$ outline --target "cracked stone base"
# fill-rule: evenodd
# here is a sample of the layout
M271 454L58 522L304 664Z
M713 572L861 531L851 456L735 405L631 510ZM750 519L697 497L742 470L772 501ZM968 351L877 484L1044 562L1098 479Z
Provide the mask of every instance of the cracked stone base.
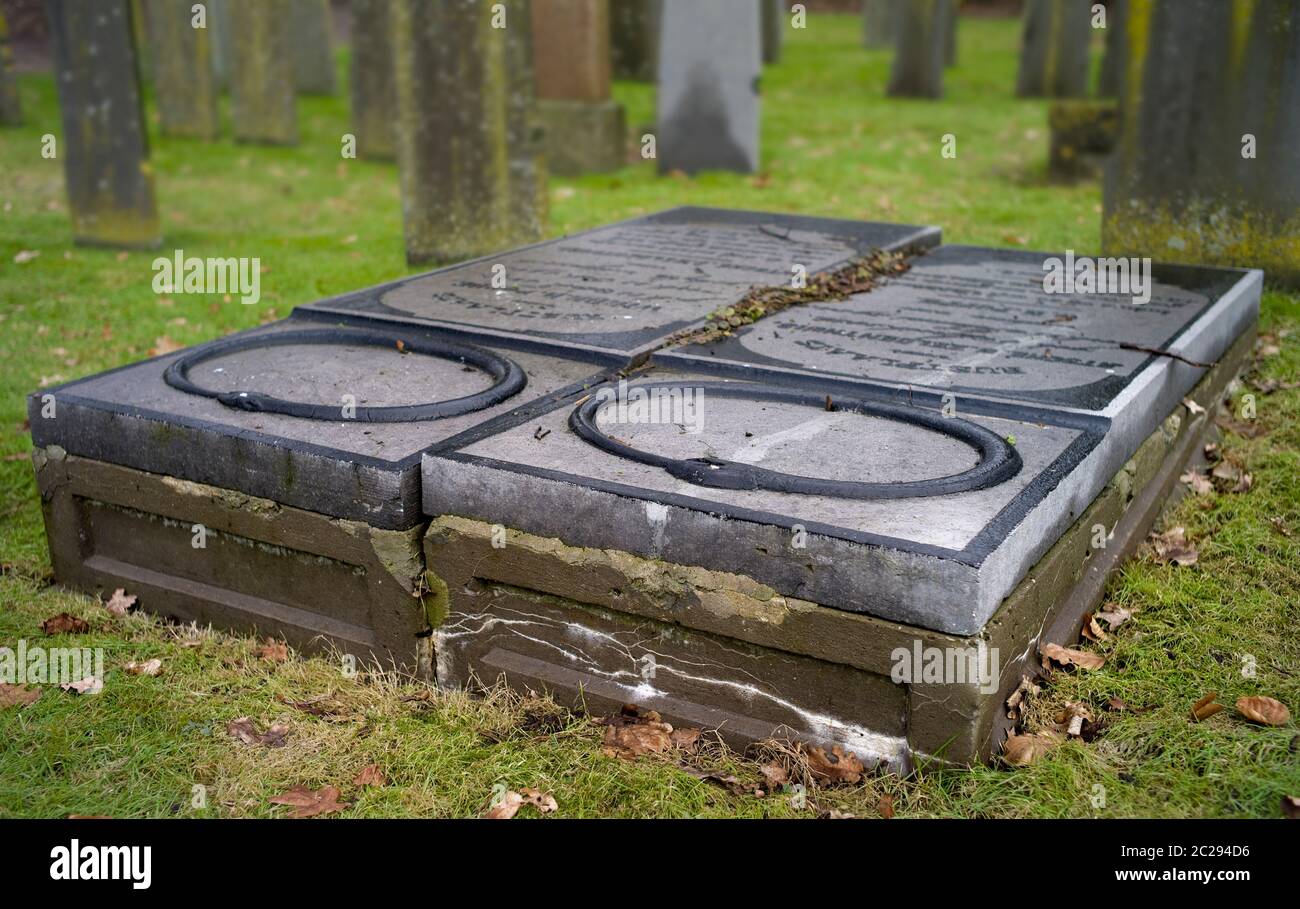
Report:
M573 100L539 99L537 103L538 115L545 128L547 163L551 173L563 176L573 176L617 170L624 165L626 141L624 107L614 101L594 102Z
M630 701L659 711L671 722L715 728L736 746L771 736L841 745L903 771L918 762L969 763L995 755L1008 729L1005 700L1025 675L1037 672L1039 644L1077 640L1084 614L1096 608L1108 575L1141 544L1187 464L1213 429L1211 414L1251 351L1254 331L1244 334L1188 396L1207 410L1195 416L1183 405L1175 409L1024 579L977 635L959 637L834 609L791 597L744 576L644 558L618 550L575 547L546 538L453 516L434 518L425 539L426 562L449 592L448 619L433 634L438 683L447 688L504 680L514 688L549 691L560 700L602 711ZM964 683L894 681L900 655L918 651L996 656L993 676ZM1107 534L1105 548L1093 548L1099 525Z
M97 595L123 587L149 612L232 631L279 637L305 652L339 652L355 656L361 664L401 669L419 677L431 676L430 625L439 618L443 597L427 592L420 543L425 524L406 530L382 530L360 522L333 518L232 491L68 455L55 445L33 452L55 578L63 584Z

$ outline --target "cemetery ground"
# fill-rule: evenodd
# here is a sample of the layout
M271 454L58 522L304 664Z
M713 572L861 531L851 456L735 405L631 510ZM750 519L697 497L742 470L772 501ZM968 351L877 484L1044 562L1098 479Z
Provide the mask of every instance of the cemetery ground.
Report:
M1166 565L1149 546L1112 581L1106 600L1133 615L1081 648L1105 660L1098 669L1056 670L1028 708L1026 731L1051 730L1073 703L1088 709L1085 737L1065 740L1025 767L922 768L909 779L866 771L834 784L817 778L818 764L771 746L736 755L709 739L627 758L602 753L606 727L546 702L501 692L474 698L384 676L344 677L336 660L302 657L266 643L109 611L101 601L53 587L32 469L24 397L30 391L285 316L296 305L405 274L396 167L340 158L340 136L349 130L344 99L300 99L301 146L285 149L152 138L166 242L157 254L71 247L60 162L41 158L41 137L59 122L54 84L37 73L21 79L27 126L0 133L0 383L0 643L104 648L103 691L84 696L46 686L29 706L0 704L0 816L280 816L292 810L269 801L292 787L339 787L343 817L478 816L503 788L549 792L565 817L808 817L842 812L859 817L1280 816L1287 796L1300 796L1300 737L1293 722L1276 729L1248 722L1232 707L1240 696L1263 695L1300 707L1300 390L1300 295L1266 289L1256 365L1234 396L1255 395L1259 418L1225 430L1220 455L1250 475L1250 482L1184 496L1162 526L1182 526L1199 557L1193 566ZM1013 99L1018 21L967 19L944 102L887 101L888 54L861 50L858 17L812 16L808 30L788 33L784 60L764 72L762 173L656 178L652 162L636 161L616 174L551 180L550 234L556 235L684 203L942 225L948 242L1090 252L1098 246L1100 189L1096 183L1057 187L1046 181L1046 103ZM151 262L177 248L189 256L258 256L262 262L261 302L153 293ZM624 82L615 88L638 135L653 118L653 88ZM45 636L41 622L64 611L89 623L85 633ZM268 743L243 743L229 725L247 716L259 735L282 723ZM1212 691L1227 709L1196 723L1190 706ZM125 664L161 660L157 675L129 673ZM957 136L957 159L939 157L944 133Z

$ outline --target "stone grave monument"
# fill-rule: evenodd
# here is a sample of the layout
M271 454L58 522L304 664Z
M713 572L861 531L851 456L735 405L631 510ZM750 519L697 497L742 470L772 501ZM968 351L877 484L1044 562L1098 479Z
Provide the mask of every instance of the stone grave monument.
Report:
M207 17L210 39L214 77L218 90L225 91L229 88L231 71L233 67L233 37L230 16L230 0L206 0Z
M869 49L891 49L895 46L898 8L898 0L862 0L863 24L863 45Z
M1017 96L1022 97L1042 97L1069 98L1086 96L1088 92L1089 50L1092 35L1091 18L1091 3L1087 0L1026 0L1021 50L1017 81Z
M92 4L81 0L50 0L47 6L63 129L60 147L75 239L77 243L117 247L155 247L161 240L147 132L145 127L131 4L125 0L104 0Z
M561 176L610 171L623 167L626 153L626 132L623 106L610 99L610 29L608 0L531 0L538 116L545 130L547 169Z
M909 0L898 5L895 14L895 52L887 92L889 96L939 99L943 96L943 72L947 51L949 21L953 15L952 0Z
M336 94L337 80L333 49L332 21L329 0L290 0L290 51L295 89L299 94L327 96Z
M217 88L211 37L212 29L205 7L203 27L197 27L191 0L146 0L148 34L151 45L155 92L161 129L164 134L211 141L219 138L220 126L217 105Z
M774 64L780 62L787 16L786 0L761 0L762 62L766 64Z
M655 82L658 53L662 0L610 0L611 56L613 75L615 79L646 82Z
M231 54L230 85L233 128L236 141L283 145L297 145L298 138L291 40L290 0L228 0L229 10Z
M752 0L713 0L706 5L684 0L663 0L658 69L657 158L660 173L726 170L747 173L759 169L759 77L761 69L761 40L760 7Z
M13 66L12 51L9 41L8 27L4 14L0 11L0 126L11 126L20 125L22 121L21 105L16 75Z
M390 161L395 157L395 132L396 104L391 33L390 0L352 0L351 58L350 65L350 99L352 131L356 138L358 157Z

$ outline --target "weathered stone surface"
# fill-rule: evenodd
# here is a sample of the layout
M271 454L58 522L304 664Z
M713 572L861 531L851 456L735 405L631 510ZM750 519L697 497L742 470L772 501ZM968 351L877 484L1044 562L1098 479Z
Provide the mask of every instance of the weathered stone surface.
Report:
M1054 102L1049 111L1049 125L1051 133L1049 157L1049 178L1057 182L1071 182L1081 179L1092 179L1100 176L1106 158L1114 147L1118 125L1118 112L1114 103L1106 101L1070 100Z
M862 0L863 20L863 38L864 46L870 49L893 49L896 39L899 0Z
M223 92L229 88L233 68L234 40L230 15L230 0L206 0L207 13L215 84Z
M47 5L63 126L61 152L76 242L95 245L151 248L161 242L147 134L144 124L131 7L127 0L105 0L93 3L76 0L52 0Z
M0 11L0 126L10 126L22 124L21 106L16 75L13 70L13 63L7 24L4 14Z
M761 7L762 37L762 59L764 64L774 64L779 62L781 57L787 13L785 0L759 0Z
M947 27L945 35L945 45L944 54L946 67L951 67L957 64L958 32L960 18L959 13L961 0L950 0L951 8L947 21Z
M329 0L290 0L290 48L294 85L298 93L306 95L334 95L337 90L337 79L333 48L332 24Z
M228 0L232 50L231 87L231 113L236 141L290 145L298 142L296 103L289 29L291 21L290 0Z
M611 12L611 56L614 77L618 79L648 82L654 81L656 77L662 7L662 0L610 0Z
M539 238L545 213L544 146L536 118L531 61L531 32L527 7L517 0L504 4L506 28L493 28L494 4L476 0L430 4L408 0L393 0L398 125L398 158L402 176L403 216L409 262L448 262L470 258Z
M395 158L395 122L397 114L391 36L391 0L352 0L352 13L350 87L352 129L357 141L358 157L385 160Z
M315 419L258 409L246 410L168 385L163 375L174 362L204 347L191 349L62 385L31 398L32 435L37 446L57 445L75 455L219 487L332 516L363 521L378 528L407 529L419 521L419 454L426 448L547 396L582 387L603 371L600 364L496 347L494 352L523 371L525 386L499 401L461 415L396 422L366 422L364 408L412 405L455 399L485 391L497 381L483 367L466 365L453 350L449 358L418 352L422 343L448 339L408 326L339 329L337 316L327 323L298 317L231 337L259 343L196 363L189 371L190 382L214 392L249 392L322 406L328 417ZM267 344L287 332L303 333L290 344ZM54 417L45 417L46 395L54 400ZM357 409L346 415L349 397ZM228 348L232 338L214 343Z
M760 9L754 0L713 0L705 5L685 0L664 0L658 70L657 157L660 173L682 171L691 174L706 170L755 171L759 165L759 103L758 80L761 68Z
M1126 71L1120 103L1120 133L1108 170L1104 198L1103 243L1107 251L1184 261L1241 264L1265 268L1271 280L1300 284L1300 41L1300 6L1280 0L1231 5L1199 0L1173 4L1162 0L1129 0L1124 28Z
M953 15L952 0L911 0L900 4L896 14L896 29L895 52L887 94L897 97L941 98L943 94L943 76L950 19Z
M1126 7L1127 0L1112 0L1107 6L1105 40L1105 51L1099 78L1098 95L1104 98L1114 98L1119 95L1125 67L1124 56L1126 43L1124 37L1124 24L1127 18Z
M1089 49L1092 35L1090 3L1086 0L1027 0L1024 10L1024 23L1016 94L1021 97L1081 97L1086 95L1089 66Z
M625 222L309 305L305 310L438 325L490 336L527 337L550 345L614 353L622 366L641 358L678 330L700 326L711 311L738 301L753 284L789 284L795 264L804 266L811 274L879 248L931 247L939 240L936 228L685 207Z
M203 27L196 27L191 0L146 0L147 20L160 125L164 134L212 141L217 138L220 132L211 38L211 26L204 12Z
M610 100L610 21L608 0L534 0L531 4L539 118L545 129L547 166L551 172L566 175L615 170L623 165L626 141L623 107Z

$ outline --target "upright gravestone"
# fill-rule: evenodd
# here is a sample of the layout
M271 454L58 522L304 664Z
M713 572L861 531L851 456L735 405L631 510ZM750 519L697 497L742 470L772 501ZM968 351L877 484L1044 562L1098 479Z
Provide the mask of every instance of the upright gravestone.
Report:
M1274 280L1300 285L1300 40L1300 5L1290 0L1259 0L1252 4L1224 4L1209 0L1129 0L1124 28L1125 74L1121 85L1119 134L1105 180L1103 244L1107 252L1183 261L1258 266Z
M392 5L397 119L397 155L400 167L405 241L410 263L464 260L538 238L544 216L544 175L541 144L533 117L530 58L531 31L527 6L519 0L494 4L481 0L433 4L417 0L394 0Z
M786 11L786 0L758 0L761 4L762 26L762 52L764 64L774 64L780 61L783 42Z
M390 0L352 0L350 88L352 130L356 138L358 156L365 158L389 160L395 156L394 122L396 114L396 103L393 72Z
M615 170L623 165L625 148L624 112L622 106L610 99L609 0L531 0L538 113L546 132L547 165L552 172L567 175Z
M941 98L943 94L943 76L949 20L952 16L952 0L907 0L898 4L896 27L896 49L887 94L897 97Z
M888 49L893 47L896 39L896 27L899 8L899 0L862 0L863 22L863 45L869 49Z
M61 151L76 242L85 244L127 247L153 247L161 241L147 134L145 129L131 9L129 0L50 0L47 7L63 127Z
M290 57L290 0L229 0L232 44L231 105L234 134L237 141L292 145L298 142L293 69Z
M206 0L207 18L212 50L212 62L215 81L219 91L224 91L229 88L233 63L233 39L230 18L230 0Z
M752 0L713 0L705 5L684 0L664 0L659 61L657 151L660 172L682 171L690 173L706 170L756 171L759 163L759 102L758 81L761 68L760 10Z
M0 10L0 126L19 125L22 121L20 100L17 82L13 69L7 24L4 14Z
M215 77L213 70L211 34L206 7L201 15L193 10L191 0L146 0L146 5L157 103L162 132L169 135L214 141L219 135Z
M1022 97L1081 97L1086 95L1091 37L1091 4L1086 0L1027 0L1024 12L1021 53L1017 81L1017 96Z
M301 95L334 95L337 89L332 36L332 24L329 0L290 0L290 39L294 86Z
M1118 96L1123 78L1124 59L1123 55L1124 41L1123 32L1126 15L1125 7L1127 0L1111 0L1106 9L1105 30L1105 52L1099 78L1098 95L1105 98L1114 98Z
M959 9L961 0L951 0L951 9L948 19L945 40L945 66L950 67L956 65L957 59L959 17Z
M655 81L663 0L610 0L610 41L613 78L634 81L650 82Z

